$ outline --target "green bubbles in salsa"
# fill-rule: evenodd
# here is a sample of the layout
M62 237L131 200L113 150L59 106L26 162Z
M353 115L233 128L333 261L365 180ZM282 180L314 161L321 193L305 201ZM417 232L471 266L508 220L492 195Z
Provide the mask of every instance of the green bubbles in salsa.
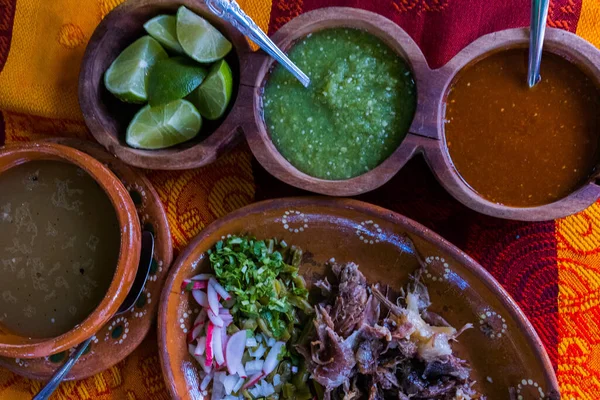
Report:
M405 137L414 115L416 106L416 87L409 67L403 59L378 38L366 32L354 29L334 28L311 34L297 42L288 53L289 58L311 78L311 85L305 89L292 75L279 65L275 66L265 86L263 96L264 119L269 133L279 152L295 167L308 175L329 180L348 179L365 173L377 166L393 153Z

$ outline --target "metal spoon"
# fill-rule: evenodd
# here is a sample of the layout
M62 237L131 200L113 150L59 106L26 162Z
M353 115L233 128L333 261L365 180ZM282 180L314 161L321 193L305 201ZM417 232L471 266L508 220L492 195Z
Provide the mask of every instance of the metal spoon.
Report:
M532 0L530 30L529 56L528 63L528 84L530 88L536 85L541 80L540 72L540 68L545 31L549 5L549 0Z
M130 310L134 306L142 292L148 276L151 264L154 247L154 238L151 232L145 230L142 234L140 259L137 272L132 286L125 299L119 308L115 316L123 314ZM88 338L87 340L77 346L75 350L64 364L57 370L49 381L32 400L47 400L58 387L64 378L72 368L91 342L92 338Z
M235 0L206 0L206 4L211 11L219 17L229 22L244 35L248 37L283 66L299 80L304 87L308 87L310 80L271 40L256 24L240 7Z

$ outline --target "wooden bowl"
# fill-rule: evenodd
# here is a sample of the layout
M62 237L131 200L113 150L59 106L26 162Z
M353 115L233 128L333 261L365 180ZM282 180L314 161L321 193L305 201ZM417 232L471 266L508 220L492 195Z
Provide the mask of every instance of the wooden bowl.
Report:
M377 167L366 173L346 180L327 180L313 177L300 171L282 156L274 145L266 128L262 110L262 92L275 61L263 53L257 53L250 61L249 69L254 75L251 82L254 89L252 96L254 115L245 119L244 132L253 153L264 168L280 180L297 187L317 193L335 196L346 196L355 195L373 190L382 185L392 178L419 149L421 139L409 133L395 151ZM428 99L425 95L428 68L423 54L411 37L392 21L378 14L358 9L342 7L329 7L308 12L297 17L286 24L273 35L272 40L284 51L289 50L296 41L311 33L324 29L344 27L361 29L379 38L406 61L413 74L417 90L417 109L413 126L417 123L416 118Z
M415 115L406 137L393 154L381 164L365 174L346 180L326 180L313 177L301 172L282 156L274 145L266 128L262 111L262 92L274 63L273 59L260 52L252 55L245 70L251 79L247 83L252 86L253 115L243 119L246 123L242 126L252 152L265 169L280 180L297 187L317 193L335 196L357 195L374 189L384 184L411 158L417 154L422 153L441 184L458 200L467 206L481 213L501 218L532 221L556 219L583 210L600 197L599 174L567 197L547 205L532 207L511 207L491 202L483 198L466 184L452 164L445 141L443 121L445 112L445 102L450 85L461 69L495 52L528 45L528 29L523 28L506 30L481 37L463 50L447 64L438 70L431 70L414 41L398 26L391 21L379 15L358 9L333 7L320 9L300 15L282 27L271 39L284 50L288 49L299 39L315 31L336 27L345 27L362 29L378 37L407 61L412 70L417 89L417 106ZM594 46L573 34L562 30L548 28L544 49L569 59L598 82L600 88L600 53ZM251 89L244 87L244 92Z
M0 356L15 358L31 358L44 357L67 350L94 335L113 315L124 300L135 278L140 255L141 237L140 225L135 206L123 184L112 172L101 163L90 156L72 148L48 142L33 143L17 145L10 145L0 149L0 173L26 162L38 160L56 160L76 165L93 177L109 198L115 209L121 232L121 240L118 261L113 278L105 297L91 314L82 322L69 331L57 337L40 339L19 336L3 330L0 325Z
M468 186L455 169L448 151L444 130L445 103L449 89L460 70L492 54L513 48L528 48L529 30L525 28L516 28L485 35L472 43L455 56L449 63L432 73L430 93L434 94L427 103L426 117L428 121L422 134L436 139L428 142L424 149L425 157L439 181L451 195L468 207L484 214L507 219L534 221L555 219L576 213L592 205L600 196L600 170L585 184L566 197L546 205L531 207L513 207L494 203L485 199ZM544 50L561 56L577 66L595 81L596 85L600 88L600 53L594 46L572 33L559 29L547 28L544 44Z
M186 335L194 321L196 304L189 294L180 290L182 281L210 268L206 251L228 234L249 233L259 238L278 238L303 249L305 254L299 270L310 284L327 270L326 263L333 257L338 262L356 262L369 281L378 281L399 289L407 283L409 275L418 268L418 263L404 236L408 234L427 264L424 281L429 290L432 302L431 310L439 313L456 327L471 322L476 327L466 331L453 346L457 355L471 364L477 388L491 400L508 398L508 387L515 387L524 399L541 398L540 393L559 389L551 363L537 334L517 305L488 272L464 253L428 229L403 216L376 206L352 200L307 197L271 200L247 206L209 225L182 252L171 270L160 300L158 323L159 352L166 385L174 399L201 399L198 363L188 354Z
M95 139L111 153L130 165L150 169L178 170L198 167L211 163L219 156L235 145L236 140L241 138L240 125L243 114L238 111L244 107L239 92L240 75L247 56L251 50L245 37L230 25L212 14L203 2L195 0L130 0L117 7L106 16L96 29L89 42L82 63L79 81L79 101L85 121ZM143 150L133 148L127 145L124 138L127 127L133 116L141 106L124 103L115 97L104 87L103 78L106 70L123 49L145 34L143 23L159 14L174 14L181 4L206 19L223 33L233 43L233 49L226 58L232 69L234 80L232 103L225 118L219 123L204 119L201 134L190 141L166 149L156 150Z

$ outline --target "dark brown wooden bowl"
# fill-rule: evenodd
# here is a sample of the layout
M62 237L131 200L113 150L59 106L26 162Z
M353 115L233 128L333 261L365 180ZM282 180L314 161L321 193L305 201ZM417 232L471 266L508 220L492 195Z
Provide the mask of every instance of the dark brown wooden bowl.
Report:
M281 155L273 143L264 123L262 108L262 92L274 61L262 52L254 53L248 60L245 84L252 86L253 116L244 120L243 130L256 158L275 177L294 186L317 193L336 196L357 195L374 189L384 184L416 154L422 153L441 184L458 200L467 206L481 213L501 218L531 221L557 219L583 210L600 197L600 186L598 173L584 185L565 198L546 205L531 207L512 207L490 202L482 197L467 185L453 166L446 144L443 123L446 97L450 86L461 69L495 52L517 47L528 47L529 30L525 28L511 29L483 36L464 49L441 69L431 70L414 41L396 24L382 16L362 10L334 7L320 9L303 14L283 26L271 39L285 51L289 49L296 41L310 33L327 28L345 27L362 29L380 38L407 61L412 70L417 89L417 109L407 136L393 154L376 168L360 176L345 180L327 180L315 178L298 170ZM595 80L600 88L600 53L594 46L573 34L562 30L549 28L546 35L545 50L560 55L574 63ZM250 87L244 87L244 91L250 91Z
M236 111L243 108L239 89L240 79L240 72L251 49L246 38L233 27L210 12L203 2L195 0L130 0L119 6L109 13L96 29L88 44L82 64L79 81L79 101L86 123L92 134L107 150L128 164L143 168L172 170L193 168L208 164L234 145L237 139L241 139L240 120L244 115ZM220 122L204 120L202 131L197 138L170 148L159 150L143 150L130 147L125 143L125 132L130 121L135 113L142 106L123 103L106 90L103 81L104 73L123 49L145 34L143 25L146 21L159 14L174 14L181 4L208 20L232 42L234 49L226 58L233 71L234 79L233 101L225 118Z

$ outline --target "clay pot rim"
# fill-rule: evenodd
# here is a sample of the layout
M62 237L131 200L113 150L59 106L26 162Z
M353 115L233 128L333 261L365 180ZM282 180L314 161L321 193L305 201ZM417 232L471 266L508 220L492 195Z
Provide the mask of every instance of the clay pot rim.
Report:
M242 107L240 90L246 57L251 51L250 45L244 36L232 26L211 13L203 2L191 0L128 0L109 12L96 28L87 45L81 66L78 92L80 105L86 125L96 140L111 153L129 165L147 169L178 170L199 167L213 162L237 142L242 137L239 128L241 124L240 116L234 111ZM124 140L125 130L116 132L113 115L109 114L100 95L104 88L103 78L105 70L113 60L104 60L102 50L113 50L115 40L123 38L125 31L128 35L131 30L121 23L139 14L145 16L146 20L163 13L171 14L183 5L208 20L215 26L229 39L233 46L232 52L238 60L239 72L237 79L237 94L226 116L216 129L201 140L203 133L199 132L199 138L166 149L150 150L136 149L127 145ZM147 33L143 32L127 41L127 45ZM101 67L107 62L106 68Z
M116 176L101 163L90 156L84 153L69 147L48 142L34 142L25 144L8 145L0 149L0 158L13 158L12 163L0 173L21 164L34 160L57 160L76 165L88 173L103 189L113 205L120 226L121 238L117 265L107 293L100 303L82 322L66 333L55 337L38 339L12 335L24 341L19 344L0 343L0 356L17 358L32 358L43 357L64 351L82 342L93 335L114 315L125 298L135 278L140 255L141 233L137 212L128 192Z
M211 223L189 242L179 255L173 264L162 291L158 313L158 333L159 353L164 380L171 396L177 399L180 392L176 385L171 365L171 357L168 350L167 329L177 329L177 326L166 325L166 317L171 296L181 296L181 291L174 285L181 271L203 241L210 241L214 234L229 223L252 213L265 214L272 209L299 209L304 206L316 206L354 210L396 224L409 233L421 237L459 262L494 294L514 319L529 344L536 359L543 369L548 384L557 391L559 387L552 363L536 330L512 297L492 275L472 258L441 236L415 221L403 215L372 204L353 199L310 196L308 197L293 197L265 200L245 206Z

